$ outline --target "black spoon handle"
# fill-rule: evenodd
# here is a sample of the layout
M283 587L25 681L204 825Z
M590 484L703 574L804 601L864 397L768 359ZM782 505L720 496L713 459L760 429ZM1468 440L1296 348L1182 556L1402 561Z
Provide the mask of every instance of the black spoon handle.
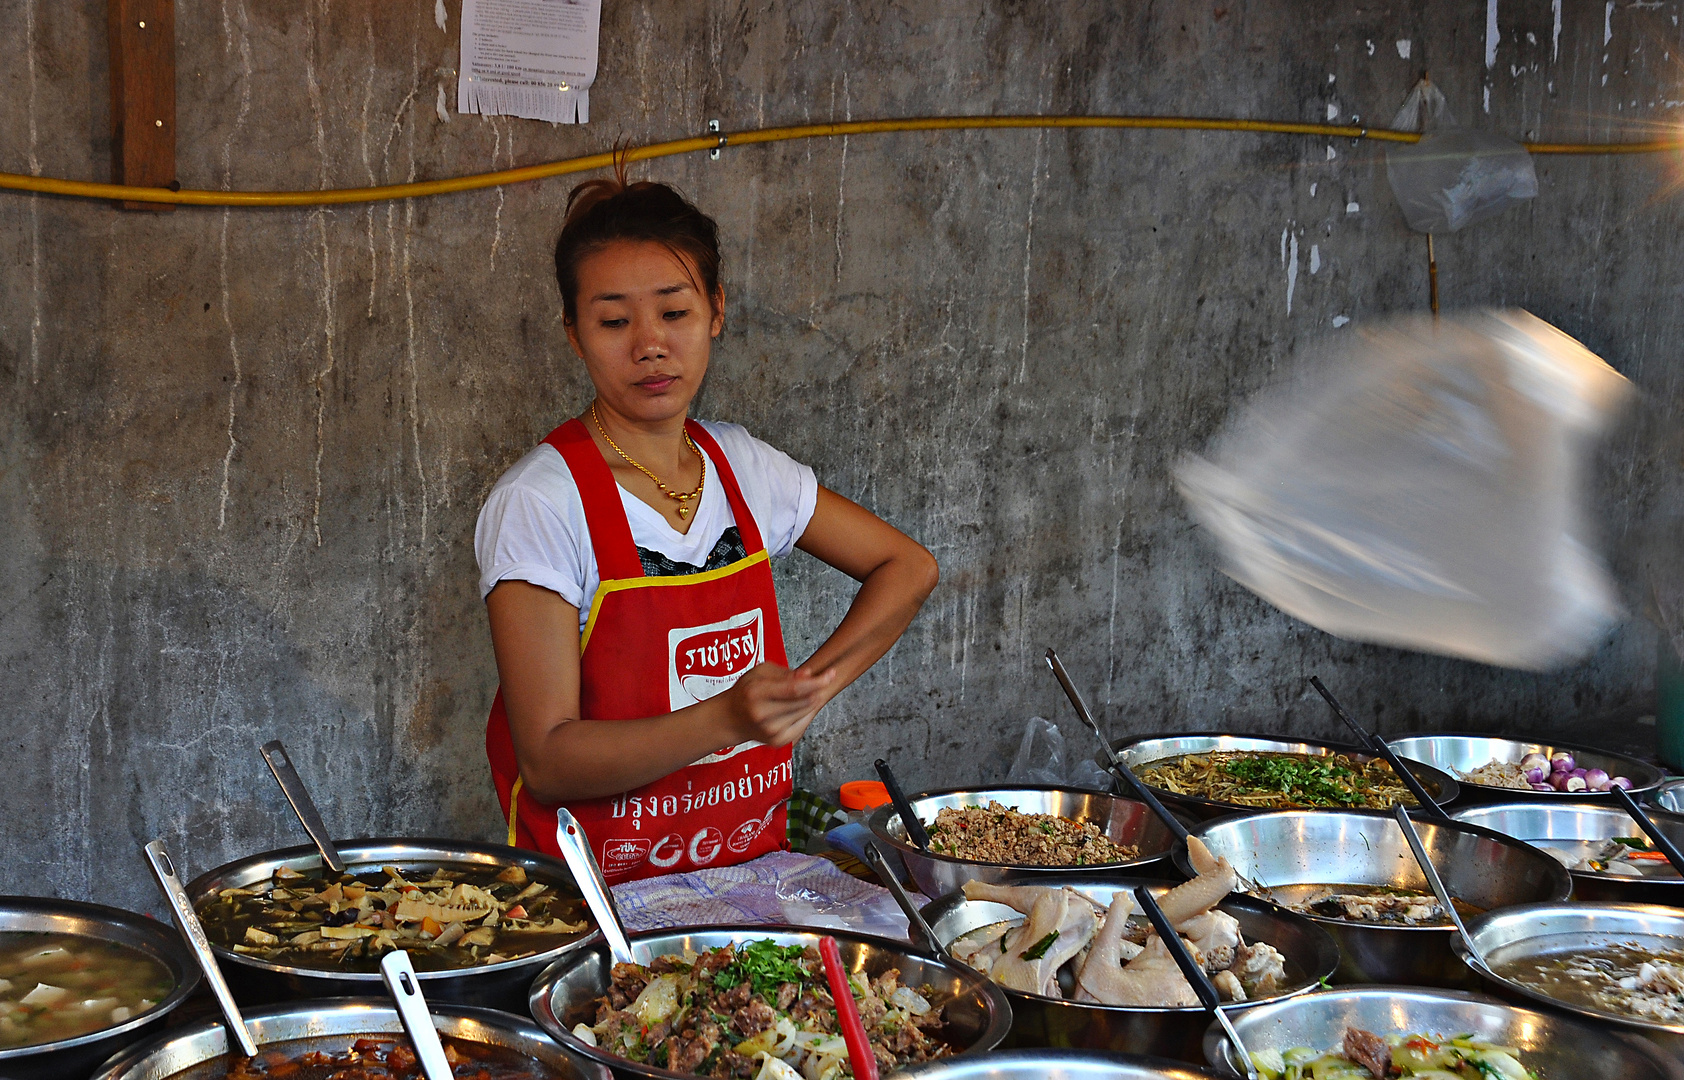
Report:
M1185 843L1189 835L1187 828L1181 821L1172 815L1156 796L1130 769L1099 730L1082 696L1069 677L1055 651L1048 647L1045 659L1070 701L1079 718L1099 740L1108 758L1110 771L1125 783L1133 797L1147 806L1165 825L1178 840Z
M1243 1064L1247 1076L1255 1080L1257 1074L1244 1044L1223 1010L1220 995L1200 965L1195 961L1180 937L1152 896L1148 887L1140 886L1134 889L1135 902L1146 914L1163 943L1206 1010L1211 1013L1229 1039L1236 1056Z
M920 850L928 850L929 840L927 833L886 760L880 758L875 761L875 768L886 788L907 832L908 836Z
M1435 801L1412 771L1408 769L1384 740L1370 733L1354 720L1325 686L1317 676L1311 676L1310 682L1340 720L1344 722L1358 738L1359 744L1383 757L1413 795L1423 810L1436 819L1447 822L1451 820L1447 812Z
M1630 817L1640 825L1659 850L1661 850L1675 870L1684 876L1684 856L1669 838L1662 833L1641 807L1625 788L1613 787L1612 791Z

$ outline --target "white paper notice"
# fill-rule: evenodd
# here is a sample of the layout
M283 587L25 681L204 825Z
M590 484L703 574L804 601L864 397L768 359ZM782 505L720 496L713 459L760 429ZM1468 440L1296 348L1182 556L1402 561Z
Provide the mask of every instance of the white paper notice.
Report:
M506 115L564 123L584 123L589 121L588 91L597 72L601 0L464 0L461 21L462 44L457 109L462 114Z

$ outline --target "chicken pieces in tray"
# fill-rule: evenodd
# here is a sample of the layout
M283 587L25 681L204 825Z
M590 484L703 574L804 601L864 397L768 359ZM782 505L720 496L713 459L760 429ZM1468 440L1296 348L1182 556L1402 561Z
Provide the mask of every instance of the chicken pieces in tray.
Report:
M965 935L949 947L953 955L1007 988L1044 996L1069 999L1108 1005L1157 1007L1196 1006L1199 1001L1166 947L1144 920L1130 922L1135 905L1130 891L1118 890L1108 908L1074 888L993 885L972 881L963 886L967 899L1005 904L1027 916L1021 923L1000 922ZM1268 943L1246 943L1235 918L1215 908L1237 885L1233 868L1194 838L1189 849L1198 876L1170 890L1158 903L1223 997L1234 1002L1273 994L1286 983L1284 957ZM1069 977L1060 985L1061 968Z

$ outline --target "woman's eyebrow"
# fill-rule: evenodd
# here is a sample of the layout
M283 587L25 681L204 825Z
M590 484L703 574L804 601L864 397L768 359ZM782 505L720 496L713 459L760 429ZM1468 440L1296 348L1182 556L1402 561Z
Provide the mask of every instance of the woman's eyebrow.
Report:
M669 296L688 291L693 291L693 287L687 282L680 281L656 289L654 295L662 297ZM602 292L590 297L591 302L616 302L628 299L627 293L619 292Z

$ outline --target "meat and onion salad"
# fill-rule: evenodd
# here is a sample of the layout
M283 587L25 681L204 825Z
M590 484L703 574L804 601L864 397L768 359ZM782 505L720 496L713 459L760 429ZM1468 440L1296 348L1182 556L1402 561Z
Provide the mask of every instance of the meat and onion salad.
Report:
M1029 994L1109 1005L1161 1007L1196 1006L1199 1002L1168 949L1143 918L1133 921L1133 895L1128 889L1118 889L1107 906L1073 888L992 885L972 880L963 887L967 899L1005 904L1026 915L1023 920L994 923L962 936L948 947L952 955L1005 987ZM1199 876L1170 890L1159 902L1164 913L1226 1001L1243 1001L1276 993L1288 983L1284 957L1268 943L1246 943L1233 916L1215 908L1237 885L1235 873L1226 859L1216 859L1197 837L1189 839L1189 852Z
M1561 1002L1612 1015L1665 1024L1684 1024L1684 949L1655 949L1632 942L1580 950L1546 959L1531 958L1497 966L1497 974Z
M573 1036L631 1061L700 1076L752 1080L839 1080L853 1074L818 949L763 940L701 952L661 956L650 964L614 964L610 991L596 1001L595 1024L576 1023ZM873 978L857 972L850 976L856 1006L880 1067L885 1073L904 1064L946 1056L954 1051L941 1037L945 1020L931 989L901 986L899 969L890 969Z
M1135 770L1143 782L1174 794L1263 809L1343 808L1389 809L1395 805L1416 806L1416 801L1403 782L1383 759L1358 760L1339 753L1320 755L1267 751L1216 751L1154 761Z
M516 865L497 870L432 867L405 871L396 866L352 868L346 874L301 873L283 866L268 881L245 888L227 888L200 902L197 912L211 941L242 955L289 966L348 971L377 971L381 955L394 948L407 949L417 970L451 970L498 963L549 951L589 930L580 899L565 897L555 884L528 879L523 867Z
M987 863L1035 866L1089 866L1131 861L1137 857L1138 848L1115 843L1093 822L1042 813L1023 812L991 800L987 806L947 807L939 810L934 821L927 825L931 851L956 858Z
M1251 1060L1262 1080L1383 1080L1414 1076L1439 1080L1538 1080L1537 1075L1522 1064L1519 1049L1488 1042L1463 1034L1447 1036L1416 1033L1382 1036L1361 1029L1347 1028L1339 1050L1325 1050L1309 1047L1251 1052Z

